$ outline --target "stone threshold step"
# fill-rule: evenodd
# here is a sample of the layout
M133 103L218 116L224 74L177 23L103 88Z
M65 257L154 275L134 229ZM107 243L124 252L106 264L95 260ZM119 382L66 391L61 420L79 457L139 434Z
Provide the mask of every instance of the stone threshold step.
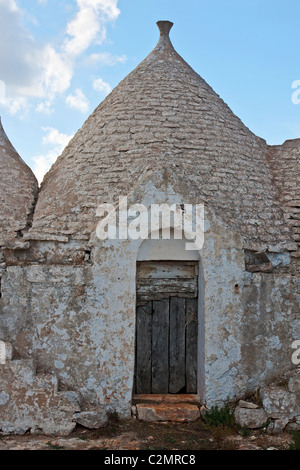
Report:
M177 404L182 403L200 405L199 396L194 394L176 394L178 395L172 394L135 394L132 399L133 404L146 403L154 403Z
M147 422L189 422L198 420L200 417L200 413L199 406L194 404L180 403L140 403L136 405L136 416L139 420Z

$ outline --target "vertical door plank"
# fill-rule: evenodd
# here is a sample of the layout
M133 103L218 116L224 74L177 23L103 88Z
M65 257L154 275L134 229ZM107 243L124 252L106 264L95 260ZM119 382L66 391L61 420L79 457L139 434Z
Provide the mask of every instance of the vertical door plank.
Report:
M186 299L186 392L190 394L197 394L197 357L198 349L197 345L198 341L198 299Z
M179 393L183 389L185 388L186 377L185 350L185 306L186 298L171 297L170 300L170 339L169 354L170 368L169 377L170 375L169 384L169 392L173 394Z
M169 330L169 299L165 299L158 301L153 301L153 312L152 335L152 393L164 394L168 394L169 369L168 358L169 340L168 342Z
M135 393L140 394L151 394L151 356L152 334L152 302L149 302L145 305L137 308L136 325L136 389Z

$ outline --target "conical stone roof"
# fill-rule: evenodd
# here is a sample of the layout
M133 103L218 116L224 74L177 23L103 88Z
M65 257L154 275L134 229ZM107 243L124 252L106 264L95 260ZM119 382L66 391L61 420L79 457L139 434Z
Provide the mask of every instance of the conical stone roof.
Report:
M283 145L270 147L268 159L272 170L274 184L278 188L280 204L283 210L286 222L291 227L294 239L299 249L292 256L298 260L300 266L300 139L287 140Z
M237 118L223 101L211 88L175 51L169 38L172 22L159 21L160 39L153 51L131 72L93 112L46 175L41 189L30 237L38 239L69 237L81 239L89 238L97 223L96 208L104 202L117 202L119 196L128 194L147 173L169 167L181 177L191 180L199 186L199 203L203 200L214 208L245 237L245 246L255 249L276 244L284 246L292 240L289 229L285 227L275 188L272 183L266 156L268 147L265 141L257 137Z
M0 199L1 203L0 220L0 246L5 246L7 242L15 238L22 236L22 231L27 228L33 211L38 189L38 183L32 171L20 157L8 138L4 130L0 118Z

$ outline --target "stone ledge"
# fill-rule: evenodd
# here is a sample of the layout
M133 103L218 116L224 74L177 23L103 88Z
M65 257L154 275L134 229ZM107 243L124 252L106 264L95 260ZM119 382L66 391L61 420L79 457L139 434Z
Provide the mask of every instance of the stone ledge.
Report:
M160 394L138 394L133 396L133 404L146 403L167 403L176 404L180 403L193 404L200 405L199 395L189 394L182 394L178 395L166 394L168 395Z
M137 414L137 418L142 421L151 422L164 422L168 421L181 422L186 422L195 421L200 418L200 412L198 406L189 404L167 404L161 403L159 404L139 404L136 406Z

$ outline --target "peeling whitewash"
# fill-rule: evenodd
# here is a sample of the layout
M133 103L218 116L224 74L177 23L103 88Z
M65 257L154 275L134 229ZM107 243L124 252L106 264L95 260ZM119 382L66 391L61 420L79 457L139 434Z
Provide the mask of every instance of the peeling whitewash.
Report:
M92 254L92 263L72 266L39 264L19 266L8 266L2 278L2 305L0 321L0 337L13 343L20 357L36 358L41 369L54 371L65 388L81 392L85 402L95 406L103 405L125 416L130 416L134 370L134 363L136 300L136 262L147 241L137 240L113 240L101 241L93 234L89 244ZM255 389L264 382L291 368L291 342L299 336L299 306L300 280L289 275L250 274L245 271L243 240L207 206L205 216L205 244L199 254L199 322L198 383L200 401L210 406ZM129 199L148 205L161 201L171 204L177 202L193 203L194 199L184 200L185 187L175 189L171 181L164 185L160 175L147 180L137 194L133 193ZM182 249L175 251L171 249L168 256L181 260L184 256Z

